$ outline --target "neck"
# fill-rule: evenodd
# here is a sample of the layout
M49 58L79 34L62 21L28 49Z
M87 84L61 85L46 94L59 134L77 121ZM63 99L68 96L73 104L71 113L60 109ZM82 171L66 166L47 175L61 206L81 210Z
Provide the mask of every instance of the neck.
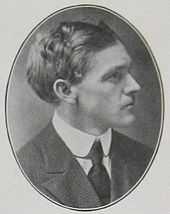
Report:
M102 125L98 124L96 124L96 120L95 122L91 117L89 117L86 115L84 115L78 111L78 109L74 106L69 107L65 105L59 105L55 110L59 117L71 126L81 131L92 135L97 136L101 135L107 131L107 128L102 127Z

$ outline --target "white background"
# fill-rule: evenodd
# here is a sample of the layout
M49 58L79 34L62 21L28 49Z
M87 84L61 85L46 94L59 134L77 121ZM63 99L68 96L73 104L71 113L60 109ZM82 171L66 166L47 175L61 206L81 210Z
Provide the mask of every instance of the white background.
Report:
M0 92L1 99L0 106L0 114L1 128L0 137L1 141L0 154L0 213L10 214L13 213L35 214L78 213L78 212L65 209L50 202L33 189L23 176L15 160L8 140L5 122L5 95L6 87L12 63L19 48L30 31L43 19L57 10L67 6L83 3L88 4L95 4L104 6L117 12L133 23L142 34L148 42L156 58L162 77L165 95L165 116L163 133L159 150L154 162L145 178L135 190L123 200L115 205L103 210L95 211L97 213L136 214L170 214L170 145L169 141L170 137L170 120L168 117L170 114L170 0L132 0L88 1L50 0L46 1L34 0L7 0L1 1L0 18Z

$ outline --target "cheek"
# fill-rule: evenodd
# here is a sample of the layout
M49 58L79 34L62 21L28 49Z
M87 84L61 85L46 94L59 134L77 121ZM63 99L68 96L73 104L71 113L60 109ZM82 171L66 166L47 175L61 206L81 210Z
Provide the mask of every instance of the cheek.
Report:
M108 104L108 93L102 92L104 91L99 90L96 88L89 88L79 93L79 99L80 103L79 104L85 111L92 112L98 112L102 108Z
M105 97L106 102L109 104L110 104L111 109L115 109L115 110L120 108L122 100L122 96L120 91L118 90L114 90L111 92L106 96Z
M94 85L89 84L88 87L83 87L79 88L79 96L81 108L85 109L83 110L88 112L92 111L97 113L98 112L105 112L105 114L107 114L117 110L120 108L121 98L121 91L120 87L114 86L113 85L113 84Z
M96 93L92 92L94 93L89 92L86 97L86 102L88 106L88 109L91 111L96 111L101 107L102 107L104 103L104 99L103 95Z

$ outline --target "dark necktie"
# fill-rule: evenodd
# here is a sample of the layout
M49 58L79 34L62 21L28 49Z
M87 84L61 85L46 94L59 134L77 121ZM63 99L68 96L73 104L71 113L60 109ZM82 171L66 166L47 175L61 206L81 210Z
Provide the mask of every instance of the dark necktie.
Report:
M89 172L88 175L89 180L92 184L102 203L102 205L104 205L110 202L110 179L106 170L106 169L102 163L103 157L103 150L101 144L102 143L98 140L99 141L95 141L92 147L88 156L92 161L92 167Z

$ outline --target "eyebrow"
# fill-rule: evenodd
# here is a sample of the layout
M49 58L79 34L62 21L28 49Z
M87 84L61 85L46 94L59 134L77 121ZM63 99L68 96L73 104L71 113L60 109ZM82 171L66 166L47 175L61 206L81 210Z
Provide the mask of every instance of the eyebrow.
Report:
M116 72L120 72L121 70L128 69L129 70L131 66L131 63L130 65L124 64L126 65L115 66L117 67L110 68L108 72L101 77L101 81L105 81L106 80L110 77Z

